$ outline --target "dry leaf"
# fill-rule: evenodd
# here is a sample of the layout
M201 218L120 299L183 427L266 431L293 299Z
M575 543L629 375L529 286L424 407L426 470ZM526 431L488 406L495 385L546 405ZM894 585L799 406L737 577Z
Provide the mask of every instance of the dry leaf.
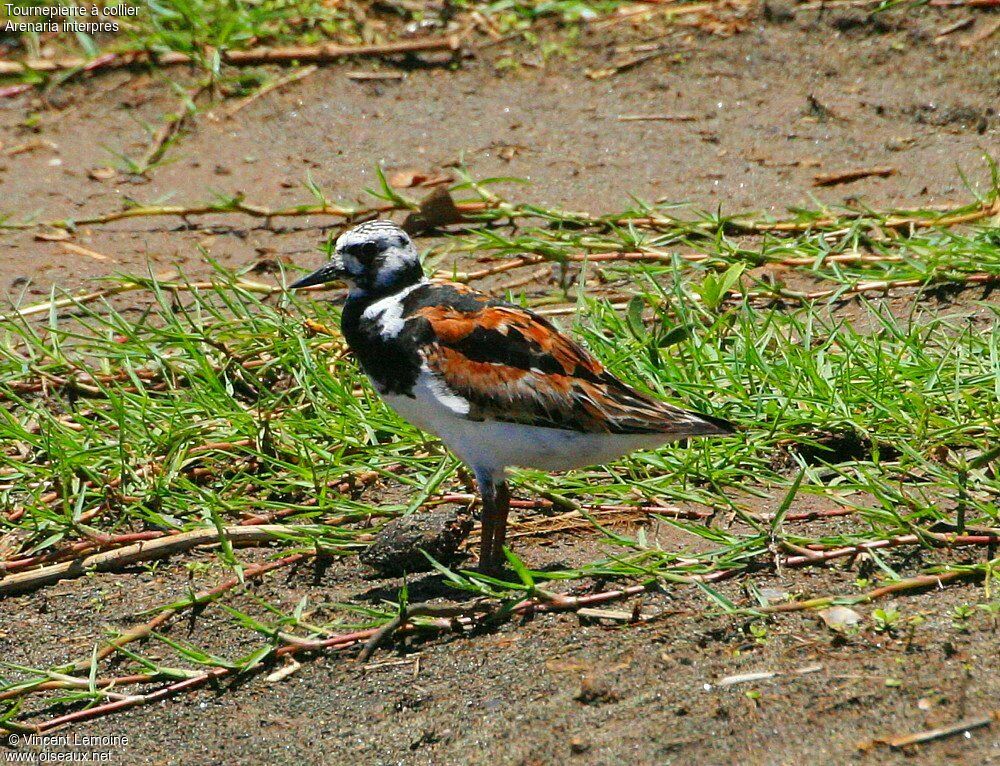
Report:
M24 543L29 537L28 533L20 529L14 529L0 537L0 562L14 558L21 550ZM0 569L2 569L2 564L0 564Z
M338 337L342 336L339 332L319 322L309 319L303 321L303 325L312 336L319 335L323 335L333 337Z
M438 186L421 202L419 212L410 213L404 221L401 228L408 233L412 234L429 229L463 221L463 216L456 206L448 190Z
M842 606L833 606L818 612L819 617L821 618L828 628L837 632L842 632L858 624L862 618L860 614L849 608Z
M520 153L525 150L524 146L514 144L510 145L500 145L497 151L497 156L504 161L509 162L515 158Z
M109 180L117 176L117 172L114 168L108 167L94 167L88 173L88 177L93 180L100 181Z
M416 171L401 171L391 175L388 180L390 185L395 188L411 188L419 186L430 187L446 183L450 183L453 179L449 176L441 174L427 173Z

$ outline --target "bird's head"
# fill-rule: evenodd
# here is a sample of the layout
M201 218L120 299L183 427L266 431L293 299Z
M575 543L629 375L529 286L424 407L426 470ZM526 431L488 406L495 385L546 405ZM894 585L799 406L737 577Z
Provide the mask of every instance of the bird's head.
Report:
M424 277L418 254L409 236L391 221L374 220L359 225L345 232L337 239L331 260L314 272L289 285L293 289L317 285L340 280L347 282L353 294L390 294L420 281Z

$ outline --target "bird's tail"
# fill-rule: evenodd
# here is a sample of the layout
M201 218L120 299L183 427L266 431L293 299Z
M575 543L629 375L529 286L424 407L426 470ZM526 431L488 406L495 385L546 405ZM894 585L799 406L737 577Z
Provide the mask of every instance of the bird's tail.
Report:
M736 432L736 426L729 421L722 418L693 411L684 411L687 423L691 428L689 434L693 436L704 435L728 435Z
M726 419L680 408L642 393L623 383L616 381L614 396L604 397L602 410L605 417L611 424L611 429L613 433L661 434L675 438L694 436L727 435L737 432L735 426Z

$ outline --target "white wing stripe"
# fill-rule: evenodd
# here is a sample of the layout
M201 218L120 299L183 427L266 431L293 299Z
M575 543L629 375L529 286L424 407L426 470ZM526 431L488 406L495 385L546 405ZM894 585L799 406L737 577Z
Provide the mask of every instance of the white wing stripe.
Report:
M403 317L403 300L409 293L422 286L424 282L420 282L387 297L376 301L366 308L362 315L363 320L371 321L377 324L381 337L388 339L395 338L402 330L405 324Z

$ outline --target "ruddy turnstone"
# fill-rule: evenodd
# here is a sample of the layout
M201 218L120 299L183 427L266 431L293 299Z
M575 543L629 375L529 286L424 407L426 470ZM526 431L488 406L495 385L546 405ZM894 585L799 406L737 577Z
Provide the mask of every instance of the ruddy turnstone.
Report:
M590 353L536 313L456 283L428 279L423 272L417 251L407 234L391 222L374 219L340 235L331 261L291 285L294 289L342 280L350 287L342 314L342 331L348 345L379 394L398 414L419 428L438 436L474 472L482 500L480 569L493 573L502 567L510 496L505 477L506 468L516 466L558 471L608 462L636 450L651 449L684 437L730 434L734 427L720 418L680 409L634 389L611 374Z

